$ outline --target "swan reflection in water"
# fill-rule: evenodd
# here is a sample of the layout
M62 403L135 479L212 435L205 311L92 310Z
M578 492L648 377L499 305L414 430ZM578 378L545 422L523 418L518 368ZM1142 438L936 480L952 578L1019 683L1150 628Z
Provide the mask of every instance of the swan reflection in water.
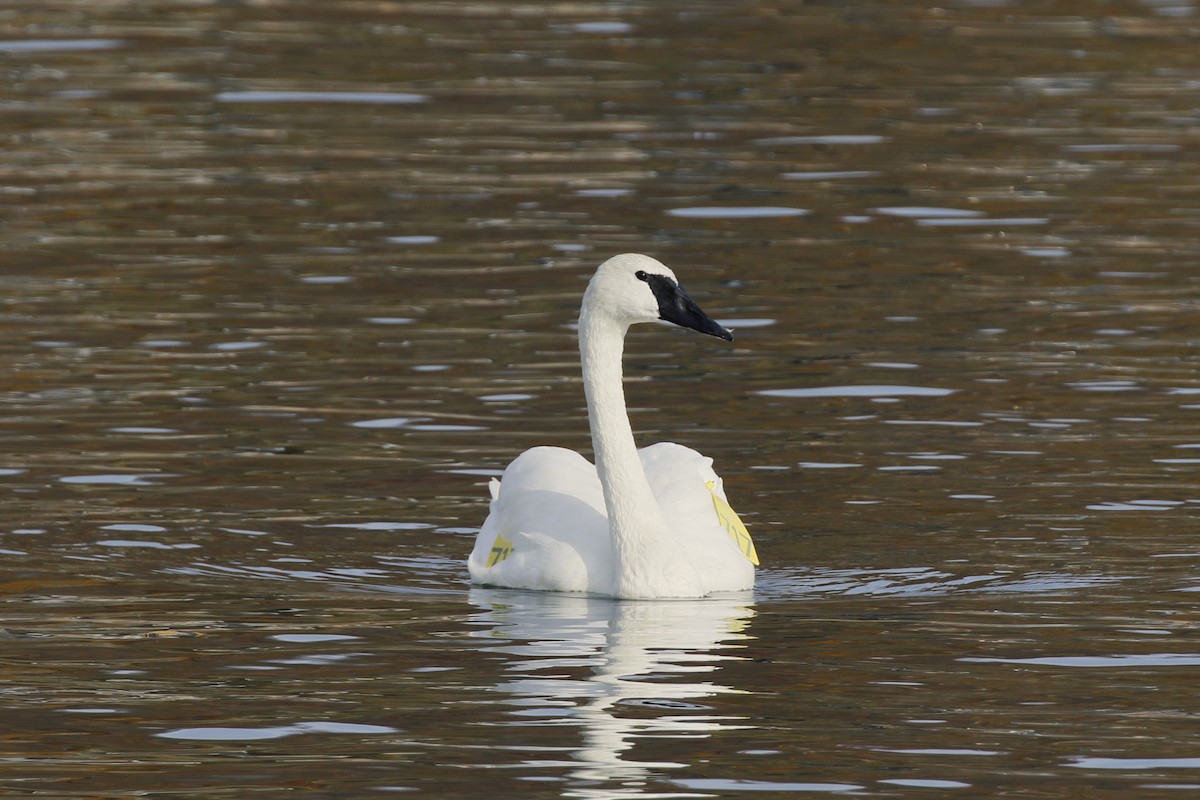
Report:
M582 730L578 747L569 746L578 765L567 773L573 779L607 784L602 788L576 787L564 797L648 797L641 785L658 770L689 766L672 761L636 761L627 756L636 739L706 737L718 732L750 727L742 717L714 715L698 699L742 692L719 681L722 663L742 659L735 652L753 637L746 631L754 614L752 595L742 593L696 601L671 600L624 602L603 597L472 588L469 600L480 609L472 621L485 627L474 635L496 643L481 650L515 656L506 667L508 677L493 689L509 696L504 702L521 708L516 726L571 726Z

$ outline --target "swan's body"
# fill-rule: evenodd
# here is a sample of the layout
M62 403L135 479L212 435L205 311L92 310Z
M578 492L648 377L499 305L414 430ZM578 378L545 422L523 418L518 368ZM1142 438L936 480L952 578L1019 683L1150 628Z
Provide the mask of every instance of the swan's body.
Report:
M729 340L733 336L710 318L687 296L670 270L650 257L626 253L601 264L585 293L579 320L579 345L596 466L574 451L553 447L535 447L518 456L491 486L491 508L468 562L473 583L528 589L587 592L623 598L700 597L713 592L752 589L756 556L748 534L728 504L710 458L680 444L662 443L637 450L627 413L622 383L622 346L629 324L662 319Z

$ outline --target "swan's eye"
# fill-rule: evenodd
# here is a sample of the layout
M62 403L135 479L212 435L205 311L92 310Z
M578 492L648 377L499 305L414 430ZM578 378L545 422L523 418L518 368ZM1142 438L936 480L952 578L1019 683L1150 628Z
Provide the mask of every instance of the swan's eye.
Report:
M644 271L640 270L635 273L635 277L640 280L644 282L649 282L649 275Z

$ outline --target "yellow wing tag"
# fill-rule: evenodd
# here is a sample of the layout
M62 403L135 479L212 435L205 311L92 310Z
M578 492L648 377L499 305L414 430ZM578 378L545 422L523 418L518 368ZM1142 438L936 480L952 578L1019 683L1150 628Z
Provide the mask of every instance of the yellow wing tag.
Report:
M503 533L498 533L493 544L486 565L488 567L492 567L505 560L513 554L514 546L508 539L504 537Z
M721 524L750 562L755 565L760 565L756 550L749 532L732 507L715 492L714 483L710 481L705 483L710 492L718 519Z

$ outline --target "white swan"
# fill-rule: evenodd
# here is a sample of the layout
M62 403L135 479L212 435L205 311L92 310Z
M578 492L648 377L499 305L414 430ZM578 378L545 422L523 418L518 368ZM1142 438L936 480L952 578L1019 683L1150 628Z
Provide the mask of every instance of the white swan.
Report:
M632 323L664 320L727 340L733 335L705 314L685 292L670 269L645 255L623 254L601 264L584 293L579 320L579 346L596 466L574 451L556 447L535 447L521 454L506 468L501 481L491 480L491 507L467 563L472 581L477 584L528 589L585 592L621 598L701 597L713 592L752 589L757 558L748 532L726 501L721 480L711 468L712 460L681 444L661 443L637 450L627 413L622 383L622 356L625 333Z

